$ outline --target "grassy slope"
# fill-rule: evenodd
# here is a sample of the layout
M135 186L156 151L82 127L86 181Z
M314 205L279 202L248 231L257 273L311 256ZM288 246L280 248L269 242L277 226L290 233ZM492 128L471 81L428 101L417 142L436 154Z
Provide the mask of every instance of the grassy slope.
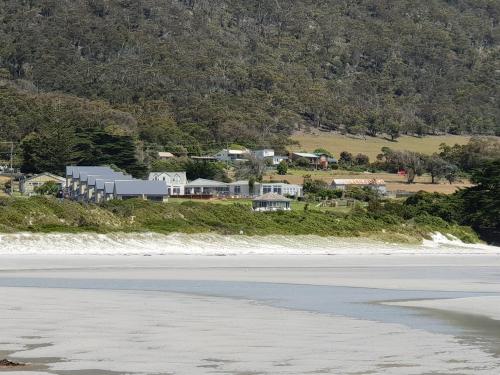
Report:
M468 242L477 241L477 236L468 228L449 225L443 221L433 219L432 223L418 224L412 221L405 222L393 217L374 219L362 211L345 213L338 211L329 211L297 209L291 212L254 213L247 204L212 204L196 202L190 202L161 204L137 200L108 202L105 206L84 205L74 202L59 203L54 199L39 197L10 199L0 198L0 232L30 231L35 232L81 232L88 231L104 233L109 232L125 232L150 231L167 234L175 232L192 233L213 232L223 234L237 234L241 231L248 235L310 235L356 237L362 236L398 242L416 242L425 237L433 230L453 234Z
M470 137L450 135L444 136L429 136L422 138L407 136L400 137L395 143L383 138L366 137L366 139L360 139L348 137L340 134L326 133L319 132L314 134L295 134L292 139L299 142L300 145L291 147L293 151L299 150L312 151L318 148L324 148L328 150L338 157L342 151L347 151L353 154L362 153L368 155L373 162L380 153L382 147L389 147L396 150L408 150L421 152L427 154L431 154L437 152L440 144L445 143L450 145L459 144L463 145L469 141Z

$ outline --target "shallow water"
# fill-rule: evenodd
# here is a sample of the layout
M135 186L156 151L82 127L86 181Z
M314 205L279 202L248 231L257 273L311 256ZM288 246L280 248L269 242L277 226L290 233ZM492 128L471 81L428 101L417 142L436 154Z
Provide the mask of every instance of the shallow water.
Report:
M173 280L81 279L47 278L23 278L0 277L0 287L24 287L115 290L170 292L251 300L275 307L343 316L360 319L401 324L411 328L421 329L431 332L449 334L462 337L466 340L485 344L489 350L500 354L500 322L488 318L455 313L431 311L424 309L406 308L381 304L381 302L405 300L438 299L500 295L500 293L429 291L384 289L370 288L291 284L279 283ZM452 272L448 269L449 277L452 277Z

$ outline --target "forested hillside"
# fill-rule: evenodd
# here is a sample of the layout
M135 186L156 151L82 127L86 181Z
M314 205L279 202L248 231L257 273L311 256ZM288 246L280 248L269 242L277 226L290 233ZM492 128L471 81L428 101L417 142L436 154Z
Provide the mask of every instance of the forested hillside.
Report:
M0 138L20 141L32 131L43 132L62 122L70 129L96 127L111 133L122 132L145 144L185 148L192 153L233 142L253 146L283 146L293 130L310 126L375 136L384 132L396 138L400 133L420 134L447 133L499 134L499 32L500 2L496 0L212 0L0 0L0 125Z

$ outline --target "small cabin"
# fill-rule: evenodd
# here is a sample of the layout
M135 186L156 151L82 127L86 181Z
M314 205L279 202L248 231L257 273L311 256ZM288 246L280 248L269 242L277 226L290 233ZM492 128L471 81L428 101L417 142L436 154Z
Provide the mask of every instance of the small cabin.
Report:
M279 194L275 193L268 193L263 195L262 195L253 199L252 204L253 210L261 212L270 211L291 211L291 200Z
M22 194L30 196L36 193L36 189L49 182L52 182L59 185L60 189L64 189L66 185L66 179L62 177L49 173L42 173L25 179L20 182L20 190Z

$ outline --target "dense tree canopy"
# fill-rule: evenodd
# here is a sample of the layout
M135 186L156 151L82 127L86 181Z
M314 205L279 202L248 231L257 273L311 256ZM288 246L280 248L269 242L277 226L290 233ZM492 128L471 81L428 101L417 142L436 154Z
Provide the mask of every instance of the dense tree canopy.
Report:
M0 0L0 79L15 81L18 86L36 95L41 91L62 93L92 100L85 104L101 115L91 121L111 121L120 128L126 128L145 142L193 152L200 152L227 142L253 145L281 147L294 129L310 126L376 135L384 133L395 139L402 133L429 134L437 132L499 134L498 76L494 63L499 60L498 27L500 4L497 0L400 0L334 0L276 1L254 0ZM36 122L31 107L16 95L3 91L0 100L19 115L0 109L1 138L23 137L31 132Z

